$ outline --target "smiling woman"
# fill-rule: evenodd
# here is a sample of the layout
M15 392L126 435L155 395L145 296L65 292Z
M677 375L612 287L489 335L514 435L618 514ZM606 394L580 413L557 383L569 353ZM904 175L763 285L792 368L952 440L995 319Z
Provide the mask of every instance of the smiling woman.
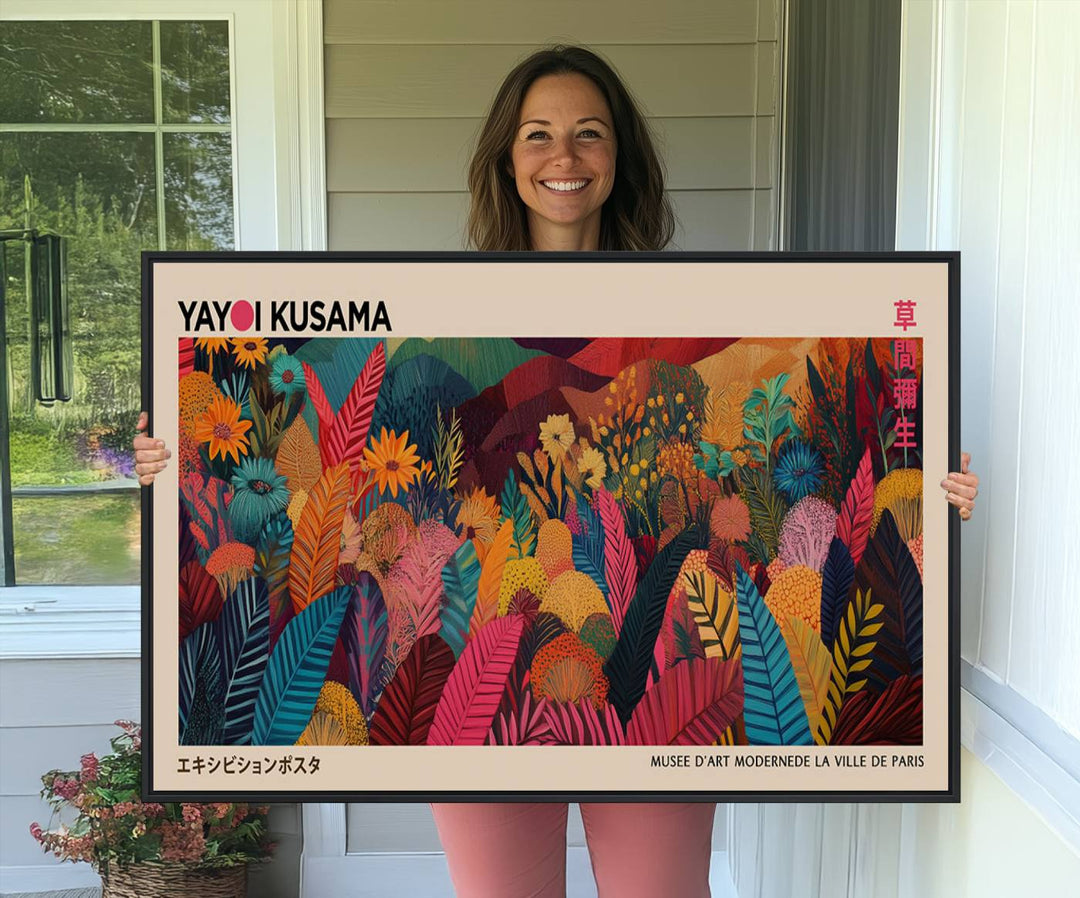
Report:
M609 65L592 52L580 47L555 47L532 54L509 73L497 93L483 125L467 177L471 200L468 227L469 243L479 250L660 250L667 246L674 232L674 217L664 189L664 174L646 120L629 91Z

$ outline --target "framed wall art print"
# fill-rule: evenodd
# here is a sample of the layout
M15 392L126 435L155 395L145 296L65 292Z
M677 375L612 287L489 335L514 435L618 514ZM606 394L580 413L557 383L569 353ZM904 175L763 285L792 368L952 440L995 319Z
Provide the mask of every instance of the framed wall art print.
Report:
M948 253L868 255L798 254L144 253L144 393L153 432L173 448L170 465L144 493L144 789L155 800L549 800L955 801L959 799L958 519L937 483L959 464L959 255Z

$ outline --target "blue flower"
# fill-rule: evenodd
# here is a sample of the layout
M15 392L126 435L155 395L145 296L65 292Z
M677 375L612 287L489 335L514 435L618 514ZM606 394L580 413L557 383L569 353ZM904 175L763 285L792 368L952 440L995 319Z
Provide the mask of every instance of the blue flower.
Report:
M257 458L244 458L239 464L231 479L234 491L228 510L236 537L243 542L252 543L257 537L264 523L287 506L290 499L285 477L277 472L271 459Z
M305 382L303 369L301 363L295 358L283 352L274 357L268 379L271 389L276 393L285 395L286 400L291 399L293 395L305 389Z
M774 481L777 487L794 503L815 492L822 484L824 469L824 460L816 448L795 440L788 440L782 449L774 472Z

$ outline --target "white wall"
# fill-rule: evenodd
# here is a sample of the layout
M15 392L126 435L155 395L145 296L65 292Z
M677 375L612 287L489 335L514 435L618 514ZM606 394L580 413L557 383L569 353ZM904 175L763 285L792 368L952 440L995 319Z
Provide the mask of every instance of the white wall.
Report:
M962 656L967 664L1001 686L1002 710L1019 728L964 692L960 805L733 806L729 844L736 884L742 898L807 898L872 895L878 898L975 898L1075 894L1080 877L1080 779L1041 750L1041 739L1080 759L1073 737L1080 732L1080 683L1075 672L1080 633L1073 579L1080 563L1080 478L1071 457L1080 434L1080 381L1069 371L1080 327L1080 115L1080 2L1054 0L903 0L897 249L962 251L961 441L982 481L975 516L962 529Z
M465 175L475 136L498 84L513 65L538 46L559 41L592 45L614 63L644 106L659 137L669 174L668 186L679 223L675 239L678 249L775 249L777 200L774 185L778 144L779 0L725 0L721 3L692 0L548 0L482 0L470 3L442 0L324 0L329 249L462 249L468 202Z

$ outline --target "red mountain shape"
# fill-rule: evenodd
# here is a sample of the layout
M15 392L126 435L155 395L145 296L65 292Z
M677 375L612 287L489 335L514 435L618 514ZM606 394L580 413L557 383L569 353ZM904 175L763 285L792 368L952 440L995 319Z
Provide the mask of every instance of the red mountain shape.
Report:
M555 388L573 387L590 393L605 386L610 376L600 376L558 357L545 355L533 358L520 365L506 375L500 383L506 410L512 409L522 403Z
M686 366L717 353L738 340L738 338L706 337L672 338L668 337L606 337L595 339L588 345L570 357L569 361L580 368L597 375L611 378L634 363L647 358L665 361L675 365Z

